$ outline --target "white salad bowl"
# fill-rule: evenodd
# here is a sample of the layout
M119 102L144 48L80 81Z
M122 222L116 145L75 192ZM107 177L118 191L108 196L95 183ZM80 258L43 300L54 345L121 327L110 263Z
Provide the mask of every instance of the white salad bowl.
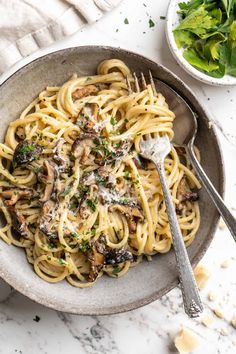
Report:
M200 71L187 62L187 61L183 56L183 48L178 48L174 36L173 31L178 25L180 21L180 17L178 13L177 13L179 9L178 4L182 1L178 0L171 0L168 8L166 26L166 35L168 44L171 51L174 57L177 61L180 66L193 77L198 80L207 84L215 86L229 86L236 85L236 77L231 76L227 75L221 78L215 78L208 75Z

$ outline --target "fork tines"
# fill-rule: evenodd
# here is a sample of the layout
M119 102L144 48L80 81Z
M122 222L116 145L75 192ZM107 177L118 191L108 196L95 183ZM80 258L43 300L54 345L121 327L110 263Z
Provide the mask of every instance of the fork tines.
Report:
M148 85L143 72L140 73L141 81L141 89L140 88L139 80L135 72L133 72L134 86L134 91L132 88L131 82L129 77L127 75L126 77L126 81L129 95L135 92L138 93L142 90L144 90L147 88L147 84ZM151 72L149 69L149 83L151 86L154 96L158 95L157 94L155 83Z

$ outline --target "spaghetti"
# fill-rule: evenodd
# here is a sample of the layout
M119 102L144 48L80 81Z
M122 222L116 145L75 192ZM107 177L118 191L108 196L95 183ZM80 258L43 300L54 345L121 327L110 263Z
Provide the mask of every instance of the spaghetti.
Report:
M175 117L160 92L155 97L150 86L138 93L128 94L125 77L129 76L132 81L130 69L121 61L116 59L104 60L98 67L96 75L89 77L80 77L74 76L60 87L47 87L22 113L18 119L10 123L6 135L4 144L0 144L0 207L6 221L5 225L0 229L0 237L6 242L25 249L28 260L42 279L52 283L67 279L70 284L79 287L91 286L104 272L112 277L122 276L132 267L141 262L144 255L150 260L154 254L168 252L173 244L158 174L154 165L139 156L139 143L142 136L150 133L167 134L171 140L174 134L172 126ZM179 223L186 246L191 244L199 227L200 217L196 188L200 188L199 182L193 174L183 151L174 147L165 161L165 168L171 193L175 204Z

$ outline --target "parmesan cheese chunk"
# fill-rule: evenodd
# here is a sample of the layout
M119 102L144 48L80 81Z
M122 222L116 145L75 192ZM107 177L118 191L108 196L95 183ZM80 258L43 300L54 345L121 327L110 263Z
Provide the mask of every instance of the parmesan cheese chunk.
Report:
M232 327L233 326L236 330L236 313L231 320Z
M205 286L211 275L208 269L201 265L198 265L194 270L194 275L199 289L203 289Z
M224 314L222 309L220 307L216 307L218 308L213 309L214 314L219 318L224 318Z
M200 339L198 335L194 332L186 328L183 328L177 335L174 340L174 342L175 346L180 354L187 354L192 352L195 348L199 346L200 342Z
M214 317L213 316L209 314L210 315L208 315L203 318L202 318L201 322L205 327L209 327L214 321Z

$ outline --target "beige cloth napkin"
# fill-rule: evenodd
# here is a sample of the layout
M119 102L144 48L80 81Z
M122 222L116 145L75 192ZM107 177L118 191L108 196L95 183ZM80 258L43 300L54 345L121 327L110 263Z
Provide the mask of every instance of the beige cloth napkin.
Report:
M98 20L107 12L114 8L122 0L0 0L0 74L16 62L40 48L51 44L55 41L72 34L80 29L87 23L92 23Z

